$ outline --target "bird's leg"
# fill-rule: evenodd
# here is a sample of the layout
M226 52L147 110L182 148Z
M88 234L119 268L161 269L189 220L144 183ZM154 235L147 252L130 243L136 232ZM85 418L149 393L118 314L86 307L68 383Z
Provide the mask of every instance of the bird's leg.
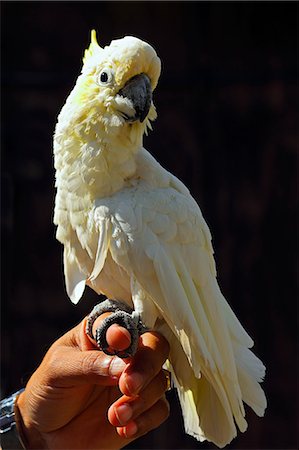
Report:
M133 357L137 350L139 337L146 329L140 319L140 316L130 307L126 304L117 300L107 299L95 306L88 317L86 325L86 334L96 341L96 343L100 350L109 355L116 355L121 358ZM111 350L107 341L106 336L107 331L114 323L128 330L131 336L131 342L128 348L124 350ZM92 329L95 320L104 313L112 313L101 322L101 325L96 329L95 336Z

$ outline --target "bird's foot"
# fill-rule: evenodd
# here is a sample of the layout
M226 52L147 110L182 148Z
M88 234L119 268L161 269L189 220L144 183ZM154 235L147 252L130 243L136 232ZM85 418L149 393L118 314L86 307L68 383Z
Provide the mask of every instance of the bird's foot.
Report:
M107 299L94 307L88 317L86 327L86 332L91 338L95 340L99 349L108 355L116 355L121 358L133 357L137 350L139 337L146 329L140 319L140 316L131 308L128 305L116 300ZM130 333L131 341L129 346L123 350L112 349L107 342L107 331L114 323L126 329ZM96 319L104 313L112 313L104 319L96 330L94 336L93 329L93 325Z

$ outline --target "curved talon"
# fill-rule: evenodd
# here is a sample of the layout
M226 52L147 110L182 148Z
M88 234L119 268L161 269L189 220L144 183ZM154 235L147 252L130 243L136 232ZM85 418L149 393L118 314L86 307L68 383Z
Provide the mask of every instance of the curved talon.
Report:
M88 317L86 325L86 334L96 341L97 345L101 351L111 356L116 355L121 358L133 357L137 350L138 346L139 335L146 331L146 328L141 321L138 315L128 305L117 300L113 300L107 299L94 307ZM109 327L114 324L116 324L128 330L131 336L131 343L126 350L116 350L112 353L106 338L106 334ZM96 319L105 312L111 312L112 314L105 318L101 324L96 330L96 336L94 336L92 331L93 325Z

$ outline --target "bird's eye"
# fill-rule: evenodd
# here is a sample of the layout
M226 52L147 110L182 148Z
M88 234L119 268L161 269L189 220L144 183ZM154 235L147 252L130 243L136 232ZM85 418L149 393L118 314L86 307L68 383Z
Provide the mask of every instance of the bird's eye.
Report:
M102 70L99 74L97 78L97 83L100 85L108 85L112 83L114 78L114 77L113 71L109 68Z
M108 76L107 72L102 72L100 76L100 80L102 83L106 83L108 80Z

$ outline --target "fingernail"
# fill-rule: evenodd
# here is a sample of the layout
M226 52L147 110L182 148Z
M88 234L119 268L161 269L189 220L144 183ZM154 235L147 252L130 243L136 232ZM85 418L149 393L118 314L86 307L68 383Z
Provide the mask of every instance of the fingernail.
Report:
M132 408L128 405L130 404L122 404L114 409L115 414L120 425L121 426L125 425L131 418L133 413Z
M124 429L124 433L127 438L133 437L137 432L138 430L138 428L135 422L133 421L132 420Z
M111 358L110 357L109 368L109 375L112 377L118 377L120 376L127 365L122 358L114 357L111 362Z
M143 376L140 374L135 372L135 373L130 374L126 375L125 382L126 387L129 395L134 395L138 394L142 387L144 382L143 380Z

